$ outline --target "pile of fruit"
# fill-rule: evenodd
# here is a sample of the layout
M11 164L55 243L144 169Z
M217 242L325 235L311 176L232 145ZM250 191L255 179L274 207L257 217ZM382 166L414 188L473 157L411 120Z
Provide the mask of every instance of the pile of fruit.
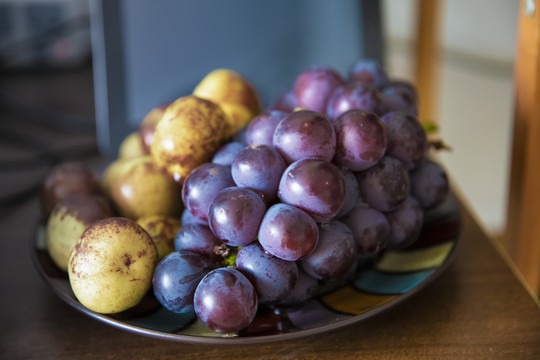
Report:
M220 333L237 333L252 323L260 304L278 307L299 305L317 294L321 289L340 285L354 278L356 271L388 249L402 249L414 243L422 227L425 211L437 207L449 193L448 179L442 167L428 157L429 143L426 131L417 118L418 99L414 87L407 82L393 81L378 64L370 60L360 60L353 65L347 78L329 67L311 67L299 75L288 92L263 111L256 89L248 80L231 70L216 70L207 75L190 95L152 109L144 119L138 131L128 136L121 146L118 157L99 179L85 165L74 163L62 164L53 170L45 181L42 197L43 212L47 217L47 241L49 254L58 267L68 272L74 294L84 306L99 313L118 313L137 305L150 289L165 309L178 313L194 312L205 325Z

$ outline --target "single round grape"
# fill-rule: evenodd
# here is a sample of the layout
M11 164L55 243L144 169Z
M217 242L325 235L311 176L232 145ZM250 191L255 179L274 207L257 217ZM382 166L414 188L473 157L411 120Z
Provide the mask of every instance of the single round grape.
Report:
M325 112L328 100L335 89L345 83L345 79L336 70L326 67L315 66L308 69L301 73L297 78L293 86L293 90L296 101L296 106L307 110L311 110L323 113Z
M384 112L401 111L416 116L418 115L418 96L415 88L411 83L403 81L392 81L381 89L380 92L382 99L382 107Z
M258 229L266 210L266 205L261 196L249 188L231 187L223 190L218 193L211 204L209 212L209 224L214 235L224 243L231 246L244 246L254 241L257 235Z
M302 267L310 276L320 280L338 280L344 278L354 264L356 259L356 253L355 242L352 231L346 225L337 220L333 220L327 223L319 224L319 241L314 251L299 262Z
M319 291L324 294L338 289L344 286L346 286L351 282L357 279L359 270L366 258L359 256L355 256L355 261L349 269L347 273L340 277L335 279L321 280L319 287Z
M191 213L187 208L185 208L182 213L181 217L181 221L182 225L193 224L197 224L208 225L208 222L200 219L194 216Z
M390 80L388 75L381 65L377 61L373 59L360 59L352 65L349 74L349 80L356 82L359 82L367 86L378 88L385 86Z
M344 168L340 168L340 171L343 176L345 183L345 199L342 208L336 216L338 219L348 214L355 206L359 200L360 193L358 180L356 174L351 171Z
M236 186L232 178L230 168L222 165L210 163L204 163L193 170L185 181L182 190L182 199L186 208L195 217L206 222L208 221L208 213L210 205L215 196L224 188Z
M335 161L353 171L359 171L367 169L377 163L385 153L387 146L387 137L385 128L379 117L374 113L361 110L350 110L336 119L335 125L337 141Z
M241 248L237 254L236 263L236 268L248 278L256 290L260 304L275 304L284 298L292 289L298 277L298 268L296 262L282 260L264 251L259 244L251 244Z
M288 113L280 111L271 111L268 113L264 113L257 116L249 123L246 132L246 140L248 145L264 145L273 146L273 134L278 124Z
M390 225L390 235L388 247L391 248L405 248L415 242L419 235L422 228L424 214L420 205L413 197L409 197L397 210L386 214Z
M215 261L221 260L221 257L214 252L214 248L223 244L220 240L216 238L208 226L197 224L185 224L176 235L174 242L174 247L176 251L181 251L185 250L194 252Z
M165 257L156 267L153 277L153 288L156 299L168 310L177 313L185 313L193 310L193 299L196 288L200 280L213 268L213 263L208 259L190 251L175 251Z
M445 171L441 165L431 160L426 159L418 166L410 172L411 194L420 204L425 209L431 209L442 203L448 195L449 191L449 181Z
M408 172L400 161L389 156L384 156L376 165L362 172L357 173L360 186L360 191L362 199L372 207L380 211L385 212L396 210L409 196L410 182Z
M296 100L293 89L290 89L282 94L274 103L270 108L270 110L275 110L283 112L288 114L289 113L293 112L296 107Z
M273 137L273 145L280 153L288 164L301 159L309 157L318 158L328 161L332 160L335 154L336 148L336 136L334 127L328 118L323 114L318 112L306 110L300 110L290 114L280 121L275 130Z
M323 222L331 219L336 216L341 209L345 199L345 182L341 173L337 167L331 163L319 159L307 158L292 163L284 172L280 182L278 196L282 202L295 206L304 210L314 218L318 222Z
M309 275L300 267L298 269L298 277L296 282L294 286L286 297L280 301L280 305L293 306L302 304L315 296L319 287L319 281Z
M359 272L370 267L375 257L376 256L357 256L355 260L355 263L351 268L349 272L346 276L344 280L345 282L342 284L344 285L353 281L358 278L359 274Z
M383 112L383 103L381 95L377 89L365 85L361 83L349 83L336 89L330 98L327 105L326 114L330 119L335 120L344 113L350 110L357 109L380 114Z
M417 166L424 158L428 144L426 132L415 116L402 112L388 112L381 119L385 126L388 141L388 145L386 154L400 160L408 171Z
M234 160L231 169L232 178L239 187L247 187L259 193L267 203L273 201L277 196L277 191L281 177L286 167L286 165L282 157L273 147L265 145L253 145L246 148L239 153Z
M390 225L388 220L383 213L375 209L367 207L355 207L348 215L340 220L351 229L356 245L356 249L358 256L366 257L375 255L381 252L388 245L390 233Z
M244 149L245 145L239 142L228 142L213 155L212 163L227 166L231 166L234 159L238 153Z
M313 251L317 244L319 235L317 225L312 217L302 210L288 204L278 203L269 208L266 213L259 228L258 237L260 243L267 252L281 259L289 261L296 261L308 255Z
M246 328L253 320L257 312L258 302L256 291L248 279L241 273L237 270L230 268L219 268L208 273L200 282L195 292L194 299L194 307L197 317L208 327L216 332L225 333L236 333Z

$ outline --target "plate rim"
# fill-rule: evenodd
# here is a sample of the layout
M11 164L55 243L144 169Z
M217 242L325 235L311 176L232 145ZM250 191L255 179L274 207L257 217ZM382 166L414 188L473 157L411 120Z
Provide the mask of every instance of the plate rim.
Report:
M150 329L113 318L108 314L97 313L85 307L79 301L68 296L55 286L41 265L38 254L40 250L37 246L40 228L46 229L43 219L39 219L35 225L29 243L29 249L34 266L49 288L61 299L71 307L89 317L116 328L142 336L176 342L198 344L229 345L258 344L297 339L335 330L350 326L376 316L401 304L429 285L443 273L453 262L461 245L460 239L462 223L461 207L457 204L454 210L456 215L458 228L457 235L448 241L453 241L454 245L442 264L436 267L434 271L421 282L406 292L382 305L358 315L351 314L350 318L339 320L335 322L297 331L268 335L255 335L247 337L236 336L226 337L199 336L193 335L173 333Z

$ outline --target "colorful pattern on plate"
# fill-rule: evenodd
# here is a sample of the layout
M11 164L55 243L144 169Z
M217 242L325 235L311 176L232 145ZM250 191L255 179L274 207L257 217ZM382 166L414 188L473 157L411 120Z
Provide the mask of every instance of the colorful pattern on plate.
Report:
M364 264L349 284L325 292L318 297L296 307L290 308L261 307L255 319L248 328L237 334L219 334L209 329L197 319L194 313L176 314L168 311L161 307L150 292L139 305L123 313L112 315L97 314L87 309L78 302L71 289L67 275L56 267L50 258L44 245L43 222L37 227L36 235L31 244L32 256L35 266L52 289L60 298L79 311L108 324L124 330L148 336L175 341L205 343L255 343L282 340L326 331L357 322L370 317L401 302L429 283L445 270L455 254L460 227L460 218L457 203L450 201L445 206L430 214L416 243L409 248L401 251L387 251L370 263Z
M400 296L396 295L379 295L371 294L359 291L351 286L346 286L330 294L324 296L320 298L320 301L333 310L354 315L361 315L378 308L393 301Z

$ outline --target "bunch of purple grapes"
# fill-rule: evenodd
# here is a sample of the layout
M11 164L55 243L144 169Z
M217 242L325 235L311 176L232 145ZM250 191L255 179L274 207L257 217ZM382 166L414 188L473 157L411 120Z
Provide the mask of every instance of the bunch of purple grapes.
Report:
M370 60L361 60L352 66L347 79L331 68L313 67L301 73L290 90L264 113L254 118L242 133L216 153L211 163L206 163L193 170L184 183L182 197L186 209L182 217L183 226L175 238L175 250L156 267L153 284L156 297L166 309L180 313L194 310L199 319L214 331L234 334L246 328L254 319L259 305L284 306L297 305L313 297L323 284L342 284L351 278L360 266L387 249L405 248L415 241L422 227L424 212L441 204L449 190L448 180L442 166L427 158L428 144L426 133L416 116L418 99L414 87L406 82L392 81L378 64Z

